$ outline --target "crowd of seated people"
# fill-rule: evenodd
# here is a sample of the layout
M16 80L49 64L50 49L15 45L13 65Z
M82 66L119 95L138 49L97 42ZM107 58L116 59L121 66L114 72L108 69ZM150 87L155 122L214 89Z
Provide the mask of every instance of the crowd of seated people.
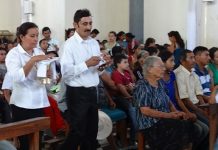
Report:
M107 40L100 41L98 40L101 52L111 56L111 62L110 66L104 66L104 71L100 76L100 80L99 88L100 96L98 100L100 109L106 105L112 110L116 108L124 112L127 116L128 128L130 128L129 145L136 145L137 141L137 132L139 131L144 133L147 146L154 150L172 150L179 149L207 150L209 146L209 129L208 114L207 110L202 109L201 105L209 102L210 95L218 81L217 65L218 63L218 48L214 47L208 50L206 47L198 46L192 50L185 49L185 45L178 31L172 31L168 33L170 44L160 45L156 44L155 38L149 37L142 46L132 33L130 33L110 31ZM1 119L2 123L6 123L11 122L11 114L9 106L10 102L10 95L13 91L13 87L10 79L10 75L6 74L7 70L4 63L5 56L9 50L17 44L8 42L7 44L1 44L0 51L0 82L4 84L0 101L1 111ZM55 57L61 56L62 48L57 39L51 38L51 31L49 27L43 27L42 32L43 38L39 40L38 48L45 54ZM60 118L62 123L60 128L54 130L54 126L51 127L53 132L52 136L55 136L59 130L66 129L66 123L67 117L58 112ZM61 74L58 62L56 66L58 74L57 81L51 83L55 85L61 84ZM75 31L74 27L66 30L66 40L72 37ZM58 102L52 101L56 98L49 97L50 103L54 103L52 109L58 109ZM92 33L94 39L100 33L96 28ZM58 124L60 120L52 120L52 124Z

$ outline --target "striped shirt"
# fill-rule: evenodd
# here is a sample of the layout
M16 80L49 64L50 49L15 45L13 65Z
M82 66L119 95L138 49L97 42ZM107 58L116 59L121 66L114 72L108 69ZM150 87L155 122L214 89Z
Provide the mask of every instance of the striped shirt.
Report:
M211 92L210 88L211 86L211 78L209 74L207 69L205 67L203 71L202 72L197 64L195 64L195 66L193 70L198 76L203 89L204 96L205 95L210 96Z

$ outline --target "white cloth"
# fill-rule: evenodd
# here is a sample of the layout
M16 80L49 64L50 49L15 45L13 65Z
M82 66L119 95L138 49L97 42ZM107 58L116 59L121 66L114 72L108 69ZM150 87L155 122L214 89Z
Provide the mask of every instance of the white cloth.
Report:
M48 107L49 105L47 94L45 86L38 81L36 76L37 74L37 70L36 66L33 67L27 76L26 77L23 68L27 62L31 59L32 56L27 53L21 46L19 43L18 46L14 48L7 54L6 59L6 65L8 73L9 73L13 80L13 91L11 96L10 103L22 108L30 109L34 109ZM44 53L40 50L36 48L35 48L33 52L33 56L38 55L43 55Z
M46 60L40 61L37 63L37 77L47 77L47 73L48 67L50 67L52 74L51 80L52 79L56 79L57 72L56 71L56 67L55 60L56 62L59 58L58 57L54 57L54 58Z
M98 65L93 67L88 68L85 62L87 60L93 56L100 56L100 49L99 45L95 39L89 38L87 40L83 40L76 31L75 34L65 42L63 53L60 60L62 76L65 83L70 86L75 87L88 87L97 86L99 83L99 77L97 69Z

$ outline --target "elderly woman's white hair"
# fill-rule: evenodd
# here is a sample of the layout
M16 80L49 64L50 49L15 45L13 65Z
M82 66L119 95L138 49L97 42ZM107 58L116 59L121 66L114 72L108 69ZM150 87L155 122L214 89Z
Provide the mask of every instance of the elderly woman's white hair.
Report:
M148 73L148 69L152 67L153 67L154 64L158 61L162 61L160 57L156 56L148 56L145 60L144 64L142 68L143 69L143 73L144 77L146 77Z

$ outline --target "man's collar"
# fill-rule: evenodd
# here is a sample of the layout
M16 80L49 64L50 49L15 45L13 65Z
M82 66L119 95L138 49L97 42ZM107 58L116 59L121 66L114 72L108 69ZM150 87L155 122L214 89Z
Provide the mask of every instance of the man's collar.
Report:
M91 38L92 37L88 37L86 40L82 39L80 35L75 31L74 35L76 39L79 43L84 43L88 42Z
M179 65L181 66L177 67L186 73L190 75L192 72L191 72L184 67L183 65Z
M207 69L204 67L203 66L203 71L201 70L199 65L196 63L194 68L195 70L204 74L205 73L207 73Z

